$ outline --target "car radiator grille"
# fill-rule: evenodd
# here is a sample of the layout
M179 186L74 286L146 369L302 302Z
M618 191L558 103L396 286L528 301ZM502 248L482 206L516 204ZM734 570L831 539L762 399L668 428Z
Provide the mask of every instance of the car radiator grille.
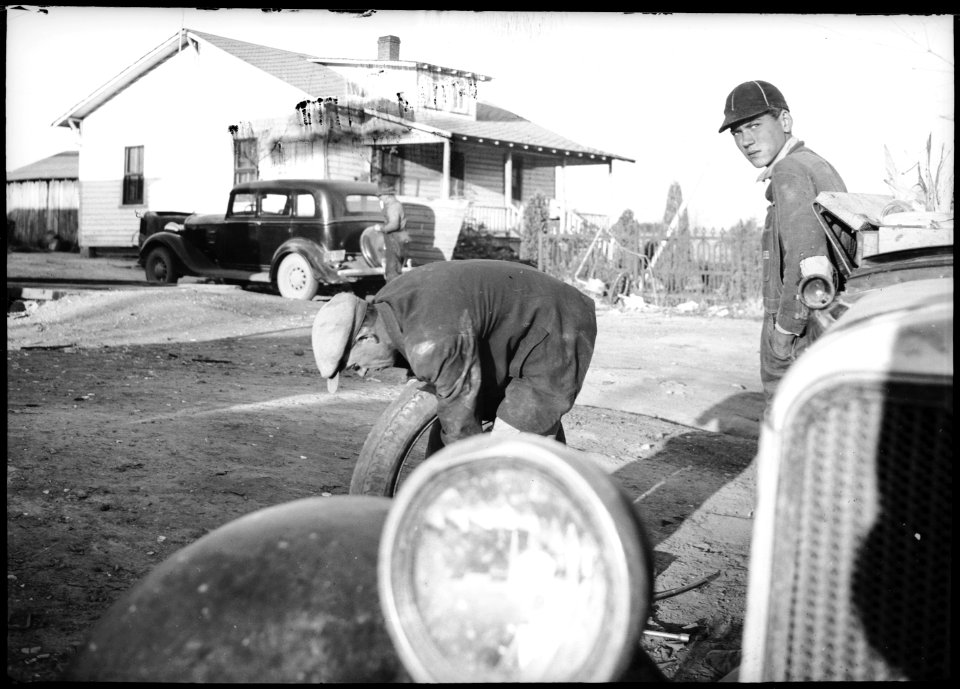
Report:
M950 677L950 591L952 500L952 386L877 382L838 385L817 393L790 416L784 440L774 540L773 574L763 671L765 681L928 679Z

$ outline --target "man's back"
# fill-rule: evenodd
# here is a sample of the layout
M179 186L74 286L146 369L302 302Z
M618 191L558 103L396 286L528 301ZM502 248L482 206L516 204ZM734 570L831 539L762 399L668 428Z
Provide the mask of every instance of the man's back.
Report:
M408 272L381 289L373 303L389 304L396 313L404 315L406 322L428 325L431 330L457 332L461 327L460 316L468 312L479 336L488 335L500 327L507 327L515 335L536 320L554 321L558 313L595 313L594 302L573 287L524 264L505 261L475 259L471 260L434 262Z
M539 417L556 419L569 409L581 387L593 350L596 334L595 306L592 300L573 287L524 264L482 259L431 263L408 272L387 284L373 299L378 313L391 337L417 377L435 384L440 398L476 397L482 414L487 417L500 406L509 385L515 391L511 401L499 407L498 415L516 427L538 427ZM456 426L452 420L446 427L450 430Z

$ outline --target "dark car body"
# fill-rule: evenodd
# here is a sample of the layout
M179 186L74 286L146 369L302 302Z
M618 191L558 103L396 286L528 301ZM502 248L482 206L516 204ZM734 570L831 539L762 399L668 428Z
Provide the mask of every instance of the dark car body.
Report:
M384 274L373 240L363 239L365 230L384 221L375 184L330 180L284 179L243 183L232 188L224 215L147 214L141 222L139 260L147 269L147 280L170 282L182 275L216 278L236 282L271 282L284 292L283 285L278 283L278 271L285 258L294 253L304 259L315 284L341 284ZM173 271L151 270L151 253L156 260L158 248L173 256L174 265L159 267ZM306 289L309 299L316 290Z

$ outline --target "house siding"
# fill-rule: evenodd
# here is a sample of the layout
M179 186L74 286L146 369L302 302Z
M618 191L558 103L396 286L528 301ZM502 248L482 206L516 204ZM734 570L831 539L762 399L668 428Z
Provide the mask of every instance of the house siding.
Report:
M443 146L439 144L428 144L426 145L411 145L402 147L403 163L403 187L400 191L405 195L426 198L440 198L442 190L442 162Z
M139 228L139 220L133 207L121 207L122 178L111 180L88 181L81 184L80 203L81 208L79 240L80 248L132 247L137 245L137 232Z
M482 205L503 205L504 199L504 175L505 155L502 149L480 146L465 146L454 149L463 151L464 157L464 198L472 202Z
M370 147L363 147L351 144L343 143L330 146L330 154L328 167L329 179L340 180L370 181Z
M556 168L552 165L537 167L530 166L538 161L534 161L529 158L525 158L522 173L521 201L525 203L538 193L550 198L556 198Z

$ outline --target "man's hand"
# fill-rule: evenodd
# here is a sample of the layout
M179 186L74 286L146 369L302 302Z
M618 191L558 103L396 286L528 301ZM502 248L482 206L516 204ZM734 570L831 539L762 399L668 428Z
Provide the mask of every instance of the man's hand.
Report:
M783 360L792 359L794 355L794 346L797 336L791 333L786 333L774 327L772 334L771 343L772 353L778 358Z

